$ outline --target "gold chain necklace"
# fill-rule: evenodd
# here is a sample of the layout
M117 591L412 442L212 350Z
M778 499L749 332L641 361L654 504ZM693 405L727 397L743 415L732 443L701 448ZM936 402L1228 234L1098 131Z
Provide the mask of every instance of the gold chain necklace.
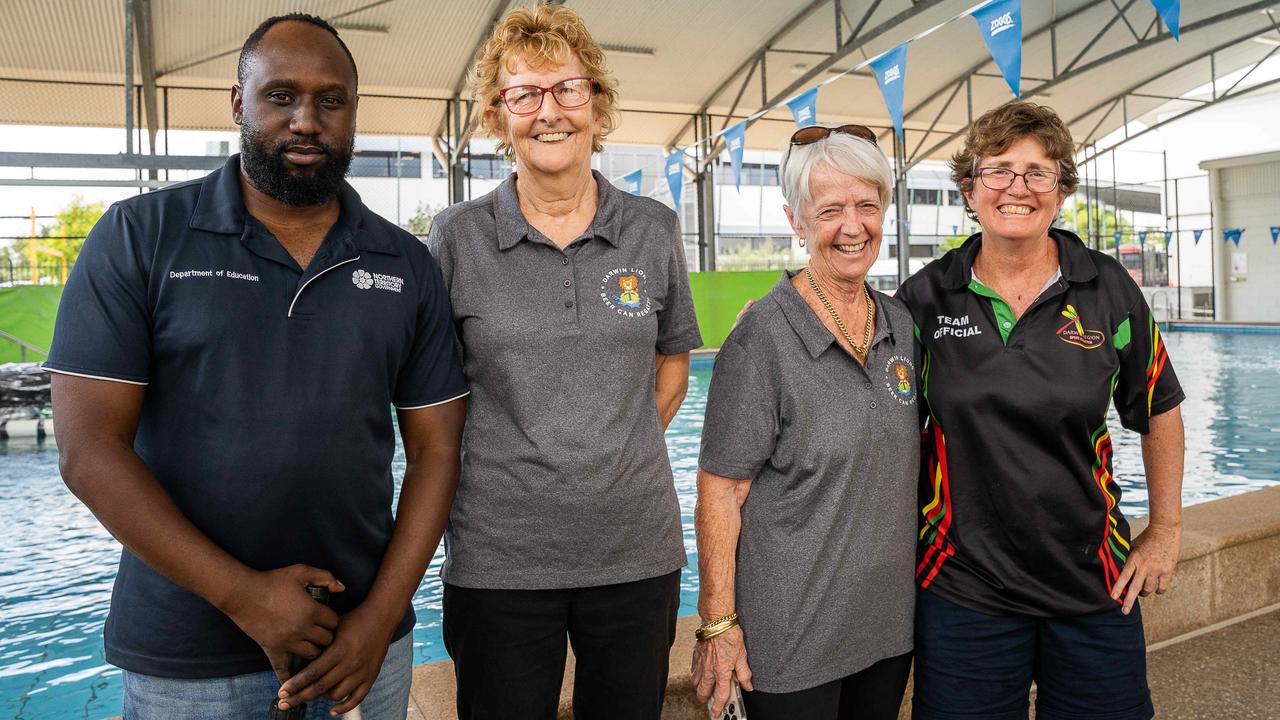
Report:
M866 318L862 346L855 344L843 321L834 308L817 282L810 270L806 268L806 277L811 288L835 322L842 336L857 355L866 357L871 337L874 311L871 298L865 284L862 285L864 303L866 307Z

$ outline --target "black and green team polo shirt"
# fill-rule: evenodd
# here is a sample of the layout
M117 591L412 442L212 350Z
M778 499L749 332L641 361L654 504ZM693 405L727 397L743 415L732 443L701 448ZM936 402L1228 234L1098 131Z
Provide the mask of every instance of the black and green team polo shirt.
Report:
M987 613L1056 616L1083 614L1116 606L1109 595L1130 550L1129 526L1118 506L1121 490L1112 475L1111 442L1106 421L1108 404L1113 401L1124 427L1145 435L1151 417L1175 408L1184 397L1147 304L1138 287L1116 260L1088 248L1073 234L1053 228L1049 233L1058 246L1061 273L1018 320L1000 296L972 276L971 268L982 242L980 233L907 280L896 294L911 310L924 355L920 371L922 395L928 416L920 489L921 521L916 575L919 585L969 608Z

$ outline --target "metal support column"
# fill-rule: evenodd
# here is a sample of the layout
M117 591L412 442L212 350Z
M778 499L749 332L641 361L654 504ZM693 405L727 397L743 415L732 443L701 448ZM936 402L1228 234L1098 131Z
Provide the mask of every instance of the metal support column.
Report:
M125 111L124 118L126 141L126 154L131 156L134 152L133 134L134 124L134 38L133 27L134 23L133 0L123 0L124 64L124 101Z
M446 132L449 138L449 165L447 169L448 183L448 203L452 205L465 200L465 189L466 173L462 161L462 150L461 143L464 132L462 125L462 107L463 101L459 98L455 98L449 101L446 110L446 117L447 125Z
M909 263L910 256L908 211L909 205L909 194L907 185L906 156L905 138L900 139L894 132L893 141L895 181L894 197L897 225L898 284L904 282L910 274Z
M710 156L711 144L698 144L697 165L698 171L695 178L698 214L700 270L705 271L715 271L717 246L714 197L715 185L714 180L715 158ZM712 122L710 116L704 113L698 119L699 139L709 138L712 134Z

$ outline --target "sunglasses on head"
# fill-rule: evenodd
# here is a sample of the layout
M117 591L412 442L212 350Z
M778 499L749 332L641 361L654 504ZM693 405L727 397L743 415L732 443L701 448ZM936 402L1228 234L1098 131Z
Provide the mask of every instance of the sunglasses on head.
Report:
M867 127L859 124L848 124L837 127L809 126L798 130L791 136L790 145L797 146L811 144L825 139L834 133L850 135L866 140L874 144L878 145L876 133Z

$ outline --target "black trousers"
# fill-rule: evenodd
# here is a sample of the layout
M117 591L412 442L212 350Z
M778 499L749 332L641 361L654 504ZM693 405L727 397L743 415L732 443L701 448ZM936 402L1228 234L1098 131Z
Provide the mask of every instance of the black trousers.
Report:
M556 718L566 657L566 638L572 645L576 660L573 695L574 717L579 720L659 720L666 688L670 647L674 640L679 597L679 571L655 578L606 586L548 590L491 590L445 585L443 599L443 641L456 669L458 720L504 719L549 720Z
M861 671L816 687L789 693L744 692L744 702L748 720L897 720L912 662L912 653L883 659Z

